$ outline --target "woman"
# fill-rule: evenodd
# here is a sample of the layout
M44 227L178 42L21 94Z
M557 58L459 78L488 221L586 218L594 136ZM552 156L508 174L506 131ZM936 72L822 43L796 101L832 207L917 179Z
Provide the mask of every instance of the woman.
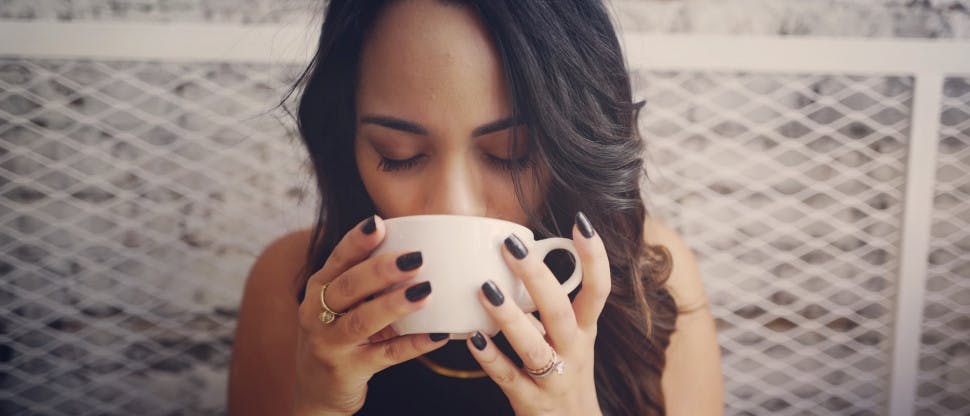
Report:
M297 116L301 134L315 168L323 202L315 228L288 235L272 243L254 264L242 301L230 372L229 407L233 415L428 414L643 414L708 415L722 412L722 388L714 326L691 252L674 233L647 217L640 193L643 144L635 128L639 106L632 102L629 80L617 39L604 5L598 1L452 1L430 0L374 1L330 1L316 56L300 81L304 86ZM523 314L513 302L501 302L501 288L486 284L479 299L503 330L494 340L479 333L465 341L446 341L441 333L398 336L387 325L428 303L435 289L424 282L376 296L383 289L420 272L421 253L393 253L367 258L384 237L383 218L430 213L496 217L530 226L539 237L566 236L574 239L584 267L582 287L568 298L557 287L554 274L563 263L528 256L528 247L510 237L503 251L510 268L523 280L539 308L538 315Z

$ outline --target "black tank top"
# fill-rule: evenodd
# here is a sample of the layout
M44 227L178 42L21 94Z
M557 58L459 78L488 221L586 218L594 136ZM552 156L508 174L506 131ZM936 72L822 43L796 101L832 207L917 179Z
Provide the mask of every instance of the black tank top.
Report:
M514 415L505 393L488 377L473 379L453 378L437 374L417 360L411 360L395 366L390 367L374 375L368 383L368 391L364 406L356 415Z

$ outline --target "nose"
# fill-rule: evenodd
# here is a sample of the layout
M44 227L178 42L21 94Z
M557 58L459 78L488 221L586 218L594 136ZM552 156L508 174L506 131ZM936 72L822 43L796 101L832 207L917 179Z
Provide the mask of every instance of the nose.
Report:
M486 206L484 194L480 177L474 172L469 164L460 160L446 160L439 164L438 168L428 172L429 176L425 190L425 205L424 210L426 214L439 214L485 216Z

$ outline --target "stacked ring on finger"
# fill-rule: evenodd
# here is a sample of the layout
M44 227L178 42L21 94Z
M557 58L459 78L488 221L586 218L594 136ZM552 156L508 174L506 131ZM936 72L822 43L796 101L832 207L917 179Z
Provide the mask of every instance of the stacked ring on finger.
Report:
M554 371L558 374L563 374L565 370L565 364L559 357L555 349L552 349L552 356L547 364L539 369L534 369L526 367L526 371L534 378L543 378L548 376Z
M326 304L325 297L326 290L330 283L329 281L322 284L320 294L320 300L321 306L323 311L319 314L319 320L325 324L329 324L333 322L336 318L345 314L345 312L338 312L334 311Z

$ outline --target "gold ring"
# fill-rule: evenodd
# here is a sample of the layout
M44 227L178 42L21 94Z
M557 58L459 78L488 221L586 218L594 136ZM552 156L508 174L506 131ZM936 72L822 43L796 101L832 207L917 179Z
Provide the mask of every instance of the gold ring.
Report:
M559 357L556 351L552 349L553 355L547 364L538 369L534 369L526 367L526 371L534 378L543 378L548 376L554 371L558 374L563 374L565 369L565 364Z
M323 310L318 317L320 321L325 324L329 324L333 322L336 318L345 314L345 313L336 312L329 308L325 301L325 293L327 288L331 282L326 282L321 286L320 297L320 303Z

